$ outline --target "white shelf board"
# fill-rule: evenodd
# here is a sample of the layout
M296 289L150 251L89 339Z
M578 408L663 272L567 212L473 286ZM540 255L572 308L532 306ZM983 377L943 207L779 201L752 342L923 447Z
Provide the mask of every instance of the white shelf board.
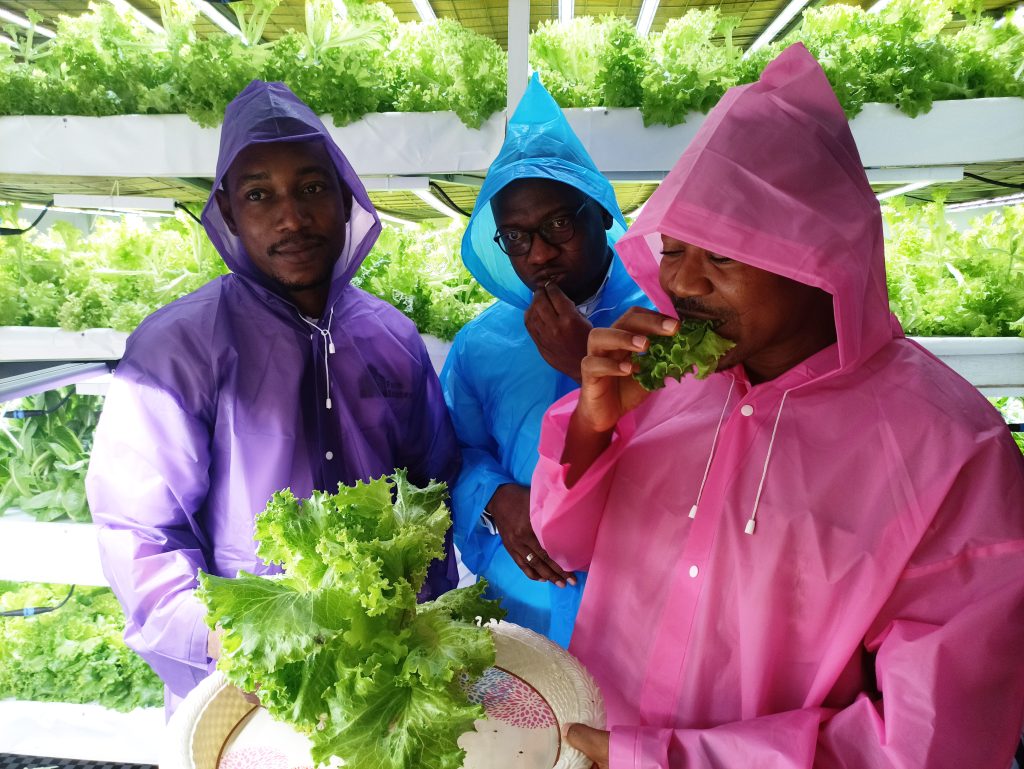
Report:
M158 764L165 726L165 716L162 708L142 708L123 713L94 704L53 703L15 700L0 700L0 753L132 764Z
M9 509L0 519L0 580L27 582L40 582L75 585L107 586L108 582L102 571L95 525L90 523L62 522L40 522L24 512Z
M0 361L118 361L123 355L128 333L105 328L70 331L59 328L0 326Z
M0 117L0 173L124 177L213 177L221 129L201 127L183 115L131 115L96 118L28 116ZM1007 97L935 102L930 112L911 119L891 105L868 104L850 124L866 167L959 165L1024 159L1024 99ZM324 121L361 176L484 172L496 155L504 138L505 112L497 112L478 130L467 128L452 112L429 113L375 113L338 129L328 116ZM644 127L638 108L578 108L564 111L601 171L624 179L635 173L644 178L658 177L670 170L707 116L692 112L682 125Z
M938 337L914 337L915 340L979 389L985 395L993 397L1016 396L1024 394L1024 338Z

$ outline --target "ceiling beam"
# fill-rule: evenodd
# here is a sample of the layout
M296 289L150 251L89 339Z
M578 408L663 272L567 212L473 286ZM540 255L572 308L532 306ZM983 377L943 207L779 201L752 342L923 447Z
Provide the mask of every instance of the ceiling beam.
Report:
M640 36L645 37L649 34L656 13L660 4L660 0L643 0L638 16L636 28Z

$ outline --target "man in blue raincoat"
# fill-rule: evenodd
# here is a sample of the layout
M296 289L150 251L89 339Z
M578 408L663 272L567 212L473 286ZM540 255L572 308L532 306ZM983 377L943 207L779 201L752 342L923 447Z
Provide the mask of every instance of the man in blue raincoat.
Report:
M556 399L578 387L580 361L586 353L586 339L592 326L608 327L630 306L648 303L614 253L614 244L626 229L610 183L602 175L535 74L508 125L506 141L488 172L462 243L462 257L472 275L499 300L458 333L440 377L462 451L463 468L452 494L456 543L469 570L488 579L490 596L501 598L509 620L533 629L567 646L583 587L583 576L564 572L547 555L535 537L529 521L529 484L537 459L541 417Z

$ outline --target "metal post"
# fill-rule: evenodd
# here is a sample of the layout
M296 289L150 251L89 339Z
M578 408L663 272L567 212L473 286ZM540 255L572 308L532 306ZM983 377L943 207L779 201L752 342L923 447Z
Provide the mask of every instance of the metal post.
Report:
M525 92L530 70L528 56L530 13L530 0L509 0L508 7L508 71L507 114L511 114Z

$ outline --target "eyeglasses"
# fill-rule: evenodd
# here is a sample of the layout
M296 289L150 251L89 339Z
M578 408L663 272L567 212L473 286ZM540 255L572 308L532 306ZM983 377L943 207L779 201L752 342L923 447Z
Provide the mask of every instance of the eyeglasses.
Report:
M529 253L532 246L533 235L537 233L547 244L556 245L564 243L572 239L575 234L575 221L589 202L591 198L586 198L577 210L571 214L560 214L541 223L538 227L529 229L519 228L498 229L493 238L503 252L511 257L520 257Z

